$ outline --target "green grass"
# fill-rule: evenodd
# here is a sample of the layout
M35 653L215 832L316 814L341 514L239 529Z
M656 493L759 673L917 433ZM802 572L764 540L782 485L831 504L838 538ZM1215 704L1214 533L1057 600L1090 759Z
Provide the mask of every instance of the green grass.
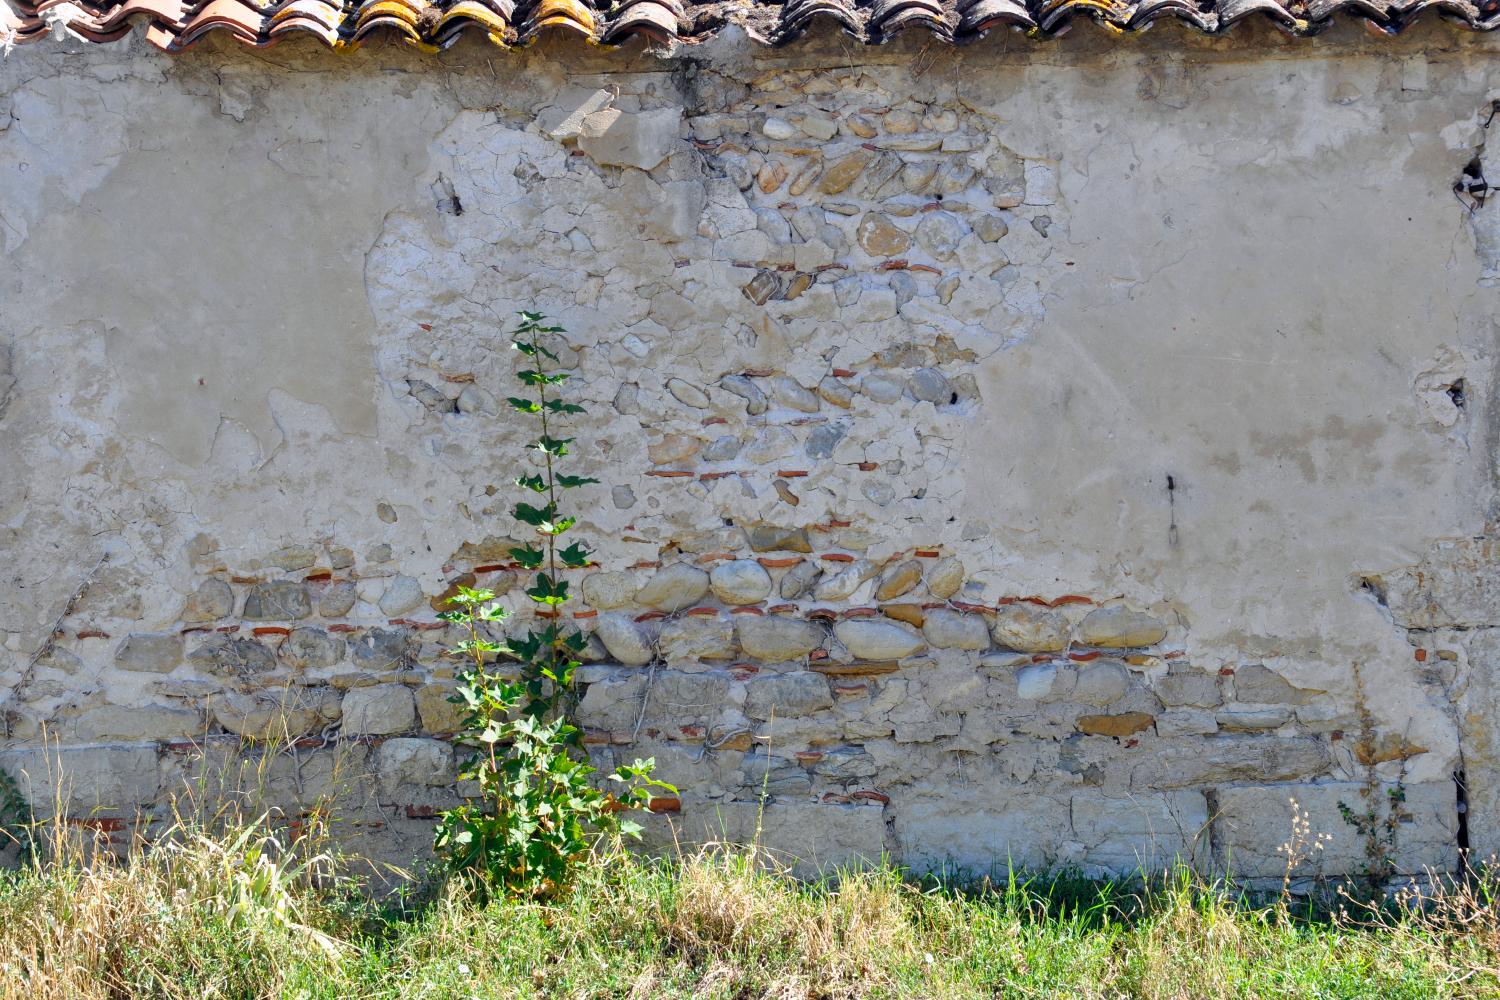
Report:
M1392 904L1377 911L1355 906L1313 918L1285 899L1254 905L1183 872L1134 889L1059 878L976 888L913 884L888 869L806 884L757 864L752 851L718 851L659 864L617 856L586 869L572 895L552 904L502 902L476 908L456 887L436 885L423 899L370 901L337 860L284 850L263 828L213 838L179 832L167 845L118 863L71 848L59 859L0 875L0 999L16 998L450 998L574 997L649 998L1187 998L1256 997L1377 998L1492 997L1500 994L1500 921L1486 883L1452 887L1424 905Z

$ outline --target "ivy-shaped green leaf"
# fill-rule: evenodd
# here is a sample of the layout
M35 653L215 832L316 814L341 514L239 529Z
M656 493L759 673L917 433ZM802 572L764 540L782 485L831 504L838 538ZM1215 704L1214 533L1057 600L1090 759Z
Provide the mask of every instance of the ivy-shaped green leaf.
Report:
M535 450L558 457L568 455L567 445L572 442L573 438L555 438L544 434L539 436L535 442L528 447Z
M580 543L575 542L557 552L558 556L566 568L583 568L589 565L590 551Z
M539 568L545 560L545 552L530 545L521 547L512 547L508 551L512 558L525 569L532 570Z
M571 489L590 484L598 484L600 480L590 477L584 477L559 474L555 476L556 484L565 489Z
M517 503L512 510L513 516L519 521L539 528L553 520L556 514L556 504L551 502L540 507L536 507L523 503Z

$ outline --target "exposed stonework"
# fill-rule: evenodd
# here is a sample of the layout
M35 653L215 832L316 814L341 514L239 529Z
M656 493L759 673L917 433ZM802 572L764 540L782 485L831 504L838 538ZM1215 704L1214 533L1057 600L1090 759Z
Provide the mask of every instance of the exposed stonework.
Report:
M267 59L203 47L170 63L137 47L31 49L0 63L0 158L5 265L0 274L0 534L7 580L0 592L0 762L44 805L59 772L74 807L118 826L160 813L182 782L248 769L297 810L332 796L362 850L405 861L429 844L432 816L467 793L455 784L452 631L434 616L458 585L491 587L524 615L506 482L525 430L507 417L509 312L539 307L569 330L553 342L591 416L577 430L577 472L598 478L578 512L601 567L574 581L573 620L590 634L579 713L600 764L650 755L682 795L659 802L652 844L754 833L816 866L886 854L920 867L1074 864L1099 874L1186 859L1279 879L1293 796L1332 839L1321 872L1362 871L1368 848L1338 807L1399 787L1408 809L1389 860L1400 875L1456 865L1459 847L1500 851L1499 551L1494 549L1493 294L1486 239L1500 199L1469 213L1450 186L1482 139L1494 42L1419 31L1381 46L1340 31L1290 60L1244 39L1173 48L966 49L929 57L895 43L851 64L836 45L754 55L720 44L671 61L548 49L510 59L453 50L442 67L373 45L333 68L291 43Z

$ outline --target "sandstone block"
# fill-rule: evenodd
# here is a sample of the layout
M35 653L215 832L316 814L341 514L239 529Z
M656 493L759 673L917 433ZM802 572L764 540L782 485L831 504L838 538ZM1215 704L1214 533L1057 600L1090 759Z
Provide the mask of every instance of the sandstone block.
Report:
M945 600L953 596L962 587L965 577L965 569L961 561L957 557L949 556L939 560L927 573L928 590L934 597Z
M1016 603L1000 607L991 626L992 635L997 645L1021 652L1033 653L1058 652L1068 648L1070 629L1067 619L1057 612L1028 603Z
M215 722L225 730L249 740L260 742L285 743L321 730L327 721L320 710L321 705L298 689L275 688L252 693L236 691L223 692L211 699L210 708Z
M990 645L990 633L986 622L980 615L966 614L946 607L927 611L922 629L923 636L930 645L939 648L950 648L975 651L988 649Z
M1308 737L1220 736L1191 742L1164 746L1151 761L1136 766L1131 775L1131 786L1136 789L1151 788L1167 789L1241 782L1285 781L1315 778L1327 772L1331 759L1328 749L1321 740Z
M449 701L456 691L455 685L432 683L418 688L413 692L422 730L431 733L454 733L462 730L465 712L464 707Z
M682 112L670 108L630 113L614 108L607 108L587 115L582 119L577 139L578 147L601 165L628 167L650 172L682 144L679 135Z
M821 601L840 601L849 597L865 582L875 575L877 568L870 560L859 559L847 564L845 568L830 576L825 576L814 588L814 599Z
M718 564L709 574L710 586L716 596L727 605L747 605L757 603L768 597L772 588L772 581L766 570L753 560L735 560Z
M379 601L379 607L382 613L388 617L398 617L409 612L420 605L423 600L423 591L417 580L409 576L398 575L389 582Z
M600 614L595 626L594 635L600 639L611 656L627 665L643 665L649 663L655 655L654 649L645 633L629 615L617 612Z
M275 655L267 646L252 638L235 638L225 635L215 635L188 655L187 660L190 665L213 676L238 679L273 671L276 666Z
M312 612L311 598L305 585L295 581L275 581L254 585L247 594L242 617L254 621L281 621L296 620L308 617Z
M337 581L327 585L323 590L318 601L318 613L325 618L335 618L344 616L351 610L357 598L357 586L351 581Z
M868 151L860 150L844 156L830 163L818 179L816 187L823 194L838 194L850 187L869 163L874 155Z
M585 577L582 584L582 595L585 602L592 607L601 610L609 610L626 607L632 602L638 586L630 575L622 572L594 572Z
M803 561L794 566L782 577L779 587L780 596L786 600L798 600L808 593L815 585L821 575L821 571L817 565L810 561Z
M1153 716L1142 712L1128 712L1119 714L1089 715L1080 716L1075 724L1078 731L1085 734L1124 738L1149 729L1155 721Z
M905 594L915 588L922 578L922 564L914 559L906 561L887 571L881 579L874 596L877 601L888 601Z
M1050 664L1037 664L1020 669L1017 673L1017 693L1020 698L1026 700L1039 700L1047 697L1053 690L1057 676L1057 668Z
M186 600L180 617L183 622L190 623L212 622L229 616L233 609L233 592L229 584L221 580L211 579L203 582Z
M1202 708L1211 708L1221 704L1222 699L1216 674L1185 664L1172 663L1166 675L1156 682L1155 689L1163 703L1170 706L1190 706Z
M1096 609L1085 616L1078 628L1079 639L1084 645L1113 648L1143 647L1153 645L1163 640L1166 635L1166 626L1151 615L1130 609L1122 604L1109 607Z
M153 803L159 793L161 780L157 747L124 748L33 748L0 750L0 766L15 779L20 791L39 819L55 815L59 804L63 814L78 817L95 815L130 816L137 806Z
M445 786L456 780L456 770L453 747L439 740L415 738L397 738L384 741L375 751L372 762L382 790L388 795L402 786Z
M827 678L810 671L796 671L788 673L757 676L748 683L744 713L752 719L801 716L832 707L833 703Z
M1072 697L1074 701L1097 706L1109 705L1124 697L1130 685L1129 671L1119 662L1100 660L1083 666L1079 669Z
M704 571L686 563L675 563L658 570L648 582L637 591L635 598L637 602L665 611L676 611L692 606L703 598L709 591L709 576Z
M923 640L918 634L894 622L855 619L841 622L834 629L835 634L852 655L863 659L876 660L896 660L912 654L924 648Z
M154 704L142 706L103 705L87 710L68 722L66 729L70 737L81 742L137 741L154 741L184 739L205 735L205 726L201 713L187 709Z
M658 640L658 648L664 660L676 669L693 670L695 662L704 660L717 661L732 659L736 652L734 627L727 617L687 616L663 625Z
M876 212L867 212L861 220L856 231L856 239L862 249L872 257L897 257L911 246L911 236L896 226L883 214Z
M302 669L332 666L344 658L347 646L345 640L329 633L322 628L302 627L292 630L280 650L280 656L288 665Z
M406 663L411 634L404 629L396 628L390 629L372 628L349 643L349 650L356 664L363 670L378 672L402 668Z
M736 623L736 629L741 647L747 655L759 660L777 662L802 659L823 643L825 633L821 627L809 622L772 615L763 617L742 617Z
M416 726L416 709L413 694L407 686L396 684L378 684L373 686L351 689L344 697L342 707L342 731L348 735L385 735L409 731Z
M120 669L141 672L168 673L183 661L184 642L179 635L164 633L134 633L127 636L115 651L114 663Z

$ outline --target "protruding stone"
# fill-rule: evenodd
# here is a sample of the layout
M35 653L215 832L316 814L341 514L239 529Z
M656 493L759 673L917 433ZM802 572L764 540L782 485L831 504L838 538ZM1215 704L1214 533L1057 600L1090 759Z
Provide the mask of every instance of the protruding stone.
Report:
M649 172L663 162L680 144L679 132L681 120L681 111L669 108L652 111L628 112L615 108L606 108L583 117L577 140L579 148L601 165L630 167Z
M601 610L610 610L625 607L633 601L638 585L630 575L622 572L601 571L592 573L584 578L581 589L583 599L590 607Z
M291 666L303 669L328 667L338 663L344 656L346 649L346 641L320 628L302 627L293 630L281 647L280 654L283 660Z
M635 598L637 602L665 611L675 611L692 606L705 596L709 589L709 575L702 570L688 564L679 562L667 566L657 571L648 582L637 591Z
M918 244L936 259L947 260L955 254L961 242L970 232L968 225L955 214L943 211L927 213L917 227L915 235Z
M762 132L768 138L780 141L791 140L799 135L798 129L786 120L772 116L766 119L762 126Z
M926 574L929 593L934 597L945 600L953 596L963 585L965 578L965 570L961 561L957 557L949 556L939 560Z
M746 413L751 416L763 414L768 409L769 401L763 392L749 376L733 375L721 379L719 384L726 391L746 400Z
M857 242L869 256L886 258L898 256L911 246L912 240L908 234L896 226L883 214L876 212L867 212L861 220L856 231Z
M1291 721L1293 714L1292 708L1285 705L1271 705L1269 706L1235 706L1220 708L1215 715L1215 721L1221 730L1227 732L1254 732L1275 729Z
M416 711L414 698L410 689L401 684L378 684L367 687L354 688L345 694L342 706L342 731L348 735L385 735L412 730L416 723Z
M323 588L318 600L318 613L325 618L333 618L345 616L352 608L357 598L357 587L352 581L334 581Z
M429 684L415 689L415 700L422 730L431 733L453 733L462 730L464 719L464 707L449 701L455 694L455 686L446 684Z
M409 576L399 575L391 579L380 599L379 606L382 613L388 617L397 617L412 610L423 602L423 591L417 580Z
M771 578L764 568L753 560L736 560L719 564L709 574L710 586L716 596L727 605L747 605L759 602L769 596L772 588Z
M356 664L367 671L384 671L398 669L405 666L410 637L406 630L398 628L387 629L372 628L350 642L350 652Z
M883 605L880 609L885 616L893 620L905 623L917 628L921 628L925 622L926 613L921 605L913 603L896 603Z
M1041 700L1050 695L1056 681L1057 669L1053 664L1037 664L1021 668L1017 673L1017 695L1024 700Z
M630 616L617 612L611 612L600 615L595 626L594 635L600 639L611 656L623 664L636 666L648 664L654 656L654 651L644 632Z
M1151 615L1130 609L1122 604L1091 611L1079 625L1078 633L1080 642L1086 645L1110 648L1126 648L1150 646L1162 641L1166 635L1166 626Z
M252 638L235 638L225 635L216 635L187 656L189 664L214 676L238 680L275 669L276 661L273 652L262 643Z
M461 391L456 401L458 413L468 415L496 416L500 413L498 401L493 393L479 386L470 384Z
M820 397L832 405L848 410L852 406L854 391L848 384L839 379L827 375L819 383L817 390Z
M212 622L229 616L233 609L233 592L229 584L216 578L204 581L186 600L180 619L186 623Z
M845 568L819 582L814 591L815 600L823 601L839 601L848 598L866 581L876 574L878 568L869 560L860 559L847 564Z
M1037 653L1062 651L1068 647L1070 630L1067 620L1060 613L1028 603L1017 603L1000 607L991 626L992 633L997 645L1022 652Z
M692 408L705 409L711 404L709 398L704 390L679 378L670 378L665 385L669 393L681 403Z
M871 151L859 150L842 157L830 163L820 176L816 185L819 192L828 195L841 193L853 184L858 178L873 157Z
M820 406L817 395L788 376L779 376L771 380L772 397L780 405L797 411L810 413L817 412Z
M1124 696L1129 686L1129 672L1119 662L1102 660L1084 665L1080 668L1071 699L1082 703L1103 706L1117 702Z
M923 635L928 643L935 647L977 651L990 648L990 633L985 621L980 615L966 614L949 608L940 608L927 612L923 627Z
M658 646L662 658L674 669L690 671L708 667L697 667L697 661L719 661L732 659L736 652L734 628L729 619L723 616L707 617L693 615L665 623L659 635Z
M697 453L702 443L699 439L688 435L676 434L666 434L649 444L647 452L650 462L655 465L661 465L687 461L693 458Z
M747 686L745 714L752 719L784 718L801 716L832 707L833 702L827 678L810 671L795 671L790 673L764 675L754 678Z
M1129 712L1113 715L1087 715L1079 717L1076 721L1076 727L1079 732L1086 734L1125 738L1150 728L1155 721L1152 715L1141 712Z
M275 581L254 585L247 595L242 617L254 621L277 621L296 620L308 617L312 612L311 600L306 585L295 581Z
M205 735L204 720L198 711L151 704L142 706L101 705L85 711L65 725L67 737L81 742L154 741L191 738Z
M403 787L420 786L436 787L448 785L457 779L453 749L449 744L439 740L415 738L397 738L383 741L375 751L372 763L383 791L390 794Z
M835 635L851 654L862 659L875 660L895 660L911 655L925 647L920 636L900 625L890 622L865 619L855 619L841 622L834 629Z
M877 601L888 601L908 593L921 582L923 570L922 565L918 560L912 559L906 561L887 571L880 581L874 595Z
M763 617L738 617L736 628L740 645L746 655L758 660L776 662L802 659L823 643L825 634L822 628L809 622L772 615Z
M1304 705L1323 691L1294 687L1279 674L1261 664L1250 664L1236 669L1233 680L1235 696L1238 701L1258 703Z
M748 543L751 549L757 552L788 551L809 554L812 550L807 530L803 528L787 528L770 525L757 525L748 531Z
M781 579L779 590L780 596L786 600L800 600L814 585L822 574L820 568L812 561L803 561L790 569Z
M740 439L733 435L722 435L714 440L702 453L702 458L709 462L723 462L732 461L739 453L742 447Z
M1168 706L1187 706L1210 708L1219 705L1222 699L1216 674L1185 664L1174 663L1169 666L1167 674L1159 679L1154 686L1161 701ZM1253 701L1262 699L1243 699Z
M283 688L253 692L228 691L214 697L209 704L215 722L226 731L256 742L287 743L320 730L328 722L319 710L320 705L307 697L302 689Z
M997 215L982 215L974 223L974 231L983 242L990 243L996 242L1008 234L1008 225L1003 218Z
M164 633L134 633L127 636L117 648L114 659L115 666L124 670L155 673L168 673L183 661L184 643L179 635Z
M951 382L939 371L932 368L922 368L914 372L909 380L908 385L913 396L918 400L930 402L936 405L945 405L950 403L953 392Z
M887 373L873 372L861 378L860 388L863 393L877 403L893 403L900 399L903 391L903 384L892 378Z

